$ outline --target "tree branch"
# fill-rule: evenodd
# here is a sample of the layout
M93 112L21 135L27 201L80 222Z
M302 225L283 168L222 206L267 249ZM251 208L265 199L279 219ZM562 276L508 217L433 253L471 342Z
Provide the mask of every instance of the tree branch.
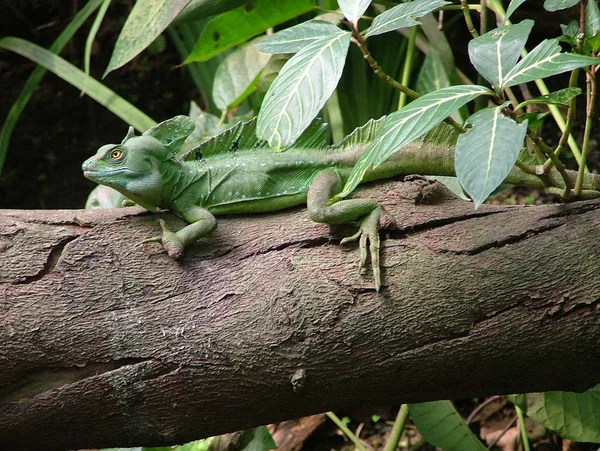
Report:
M398 229L383 234L383 288L377 296L370 275L357 276L357 248L345 253L338 247L339 239L353 230L313 224L303 208L271 214L220 218L218 231L191 248L179 263L169 259L156 244L137 244L158 231L157 216L134 209L94 211L0 211L0 449L59 449L172 444L333 409L505 393L551 390L584 390L600 381L599 276L596 257L600 254L600 201L536 207L499 207L485 205L475 211L470 203L447 199L445 193L424 181L376 185L357 195L380 198L398 222ZM168 214L161 214L172 227L183 223Z

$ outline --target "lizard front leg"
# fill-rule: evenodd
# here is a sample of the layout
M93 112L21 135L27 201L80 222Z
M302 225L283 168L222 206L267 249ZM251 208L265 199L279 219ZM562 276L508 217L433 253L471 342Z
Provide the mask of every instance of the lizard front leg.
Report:
M160 242L171 258L177 259L183 254L184 250L189 244L210 233L216 229L217 222L214 216L208 210L194 205L189 207L178 209L174 208L173 210L190 224L176 232L172 232L161 218L159 221L162 229L162 235L143 240L142 243L156 242Z
M379 234L379 229L393 224L393 218L387 214L381 205L374 199L353 199L343 200L328 206L329 199L342 190L343 180L335 169L329 168L318 175L311 184L308 192L307 203L309 217L316 222L331 224L341 224L356 221L360 221L359 229L357 233L342 240L342 244L351 241L359 240L359 244L361 255L359 271L365 266L368 255L370 253L376 291L379 291L381 286L381 278L379 256L380 241Z

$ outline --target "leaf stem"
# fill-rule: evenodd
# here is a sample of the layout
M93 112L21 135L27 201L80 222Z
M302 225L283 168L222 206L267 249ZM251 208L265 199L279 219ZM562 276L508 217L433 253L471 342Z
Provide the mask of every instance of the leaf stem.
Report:
M567 113L567 120L558 144L554 152L555 157L559 157L567 143L570 136L572 126L576 117L576 105L577 101L575 96L569 102ZM579 69L576 69L571 72L569 87L577 87L577 82L579 71ZM544 164L544 171L547 172L551 169L553 162L550 158Z
M409 409L407 404L403 404L399 410L391 432L390 431L390 436L385 446L384 451L395 451L401 438L409 413Z
M338 427L348 438L356 447L360 451L367 451L367 448L362 444L358 438L341 420L341 419L331 411L326 413L327 417L335 423Z
M523 444L524 450L526 451L530 451L529 441L528 440L526 428L525 426L523 413L521 409L517 406L515 404L515 407L518 419L519 427Z
M413 67L417 35L418 31L417 27L412 27L410 33L406 54L405 64L404 65L401 83L404 86L408 86L410 79ZM406 105L407 101L407 95L405 92L401 92L399 97L398 108L399 109Z
M480 37L479 36L479 34L476 29L473 22L471 17L469 5L468 6L467 0L461 0L460 3L461 3L461 7L465 20L468 30L474 38Z
M404 93L413 100L421 96L415 91L400 83L385 73L369 52L366 46L366 41L354 27L352 27L352 32L353 42L358 46L362 53L364 58L374 72L383 82Z
M593 67L592 67L590 72L586 74L587 101L586 118L582 147L581 164L580 163L574 191L575 195L578 196L582 193L583 181L586 167L585 162L586 162L589 149L589 144L595 109L596 92L595 71Z

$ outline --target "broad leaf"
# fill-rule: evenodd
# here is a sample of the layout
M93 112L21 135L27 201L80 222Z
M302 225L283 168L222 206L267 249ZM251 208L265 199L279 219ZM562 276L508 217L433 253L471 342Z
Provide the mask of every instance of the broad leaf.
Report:
M535 393L511 397L514 403L519 405L527 415L547 428L557 432L561 437L579 442L589 442L600 443L600 384L582 393L566 392L555 392Z
M548 11L552 12L569 8L574 6L578 4L580 0L545 0L544 4L544 8Z
M456 410L450 401L437 401L410 405L409 406L410 417L421 434L429 443L446 451L487 451L487 449L483 444L473 433Z
M19 38L12 37L0 38L0 47L20 54L49 70L70 84L81 90L85 90L86 94L141 132L157 124L151 118L111 90L79 69L55 54L37 45Z
M268 430L266 426L262 426L244 431L239 440L238 450L242 451L268 451L276 448L277 446Z
M511 0L511 1L506 11L506 13L504 19L505 21L509 20L510 16L519 8L526 0Z
M430 48L428 53L424 60L418 75L415 87L416 91L423 94L438 90L447 87L451 84L442 59L438 53L434 48Z
M372 0L338 0L338 3L342 12L347 20L354 24L357 24L359 19L364 13L369 6Z
M534 20L524 20L518 24L512 25L507 25L493 30L470 41L468 47L469 56L472 63L479 73L489 81L497 90L503 86L504 78L509 71L514 67L518 60L521 53L524 48L528 37L534 24Z
M597 1L588 1L585 11L585 37L590 38L595 37L600 31L600 11L596 2Z
M401 28L411 27L420 24L416 19L429 13L442 6L449 4L450 2L443 0L415 0L408 3L403 3L393 7L385 11L381 14L375 17L371 26L366 31L367 37L381 34Z
M548 77L586 66L600 63L600 59L580 55L571 53L560 53L560 47L557 39L549 39L542 42L537 46L524 58L505 76L502 88L508 87L527 82Z
M545 95L540 96L523 102L519 104L520 108L530 104L550 104L568 106L569 101L578 95L582 92L581 88L574 87L576 88L565 88L555 92Z
M186 22L193 21L200 21L208 17L224 13L228 11L241 6L248 2L246 0L191 0L185 8L180 13L175 20L174 24L180 25Z
M336 87L341 76L350 41L351 33L339 30L337 32L314 41L300 51L285 64L279 75L268 90L258 116L257 136L268 141L271 147L279 151L293 144L318 113Z
M258 52L252 45L246 45L229 54L221 63L217 69L213 85L213 100L218 108L223 111L229 111L240 104L249 95L253 92L258 83L260 75L263 69L270 60L270 55Z
M102 78L112 71L124 65L136 56L153 42L165 29L174 19L190 0L137 0L122 29L117 41L107 68Z
M464 200L468 201L472 200L465 194L464 190L457 177L447 176L426 176L427 179L433 180L437 181L442 184L450 191L458 197Z
M501 184L512 168L519 155L527 129L527 122L519 124L502 113L504 106L486 108L474 114L466 122L472 126L466 133L459 136L455 154L455 169L458 178L464 188L474 201L476 208L485 201L495 188Z
M259 52L275 54L292 53L296 53L316 39L328 36L334 33L339 32L339 28L329 22L318 20L311 20L278 32L266 39L253 45Z
M253 0L242 6L220 15L210 21L202 31L192 51L185 60L184 64L196 61L205 61L210 59L227 49L243 42L263 32L268 29L309 11L315 7L315 0Z
M376 167L405 145L423 135L465 104L481 95L493 95L492 91L485 87L476 85L464 85L445 88L427 94L413 101L403 108L387 116L382 128L377 137L365 152L361 155L350 176L342 192L333 199L336 200L348 196L359 184L367 170L372 166Z

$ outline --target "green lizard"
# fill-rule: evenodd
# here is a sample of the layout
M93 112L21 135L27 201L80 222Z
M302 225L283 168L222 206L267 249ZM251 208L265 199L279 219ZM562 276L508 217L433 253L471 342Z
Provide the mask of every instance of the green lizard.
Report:
M122 143L104 145L82 165L84 175L95 182L112 187L148 210L168 209L190 224L176 232L171 232L161 219L162 234L142 242L161 242L168 255L174 258L180 257L187 246L216 229L217 222L214 215L267 212L307 204L309 217L316 222L338 224L358 221L359 228L356 234L343 239L342 243L358 240L361 254L359 270L363 268L370 253L376 291L380 290L381 280L379 257L379 228L391 226L394 220L375 199L345 199L330 205L330 199L341 190L358 158L380 127L383 120L373 121L356 130L338 145L325 146L326 124L315 121L289 150L275 154L264 141L257 141L255 133L255 120L239 124L180 155L181 146L195 128L188 116L177 116L150 129L140 136L135 136L132 127ZM366 173L364 181L388 178L404 172L392 160Z

